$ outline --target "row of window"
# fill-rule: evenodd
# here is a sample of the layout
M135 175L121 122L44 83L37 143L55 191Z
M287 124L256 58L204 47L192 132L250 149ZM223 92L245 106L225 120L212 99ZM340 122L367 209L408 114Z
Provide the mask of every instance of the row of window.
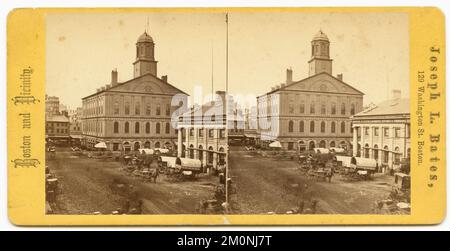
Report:
M67 129L56 129L56 133L67 133L70 131ZM49 133L54 133L55 130L51 129L46 129L46 133L48 134Z
M316 130L316 125L315 121L310 121L309 126L309 132L313 134ZM336 133L337 129L337 124L333 121L330 125L330 132L332 133ZM288 132L293 133L294 131L294 121L290 120L288 124ZM297 130L301 133L305 132L305 122L300 120L299 125L299 130ZM320 122L320 132L322 133L326 133L326 125L325 121L321 121L323 122ZM346 133L346 125L344 121L343 120L340 124L340 128L339 129L341 133ZM352 132L352 128L350 126L350 132Z
M214 136L214 130L216 129L205 129L202 128L198 129L198 137L203 137L204 135L204 130L207 130L208 134L208 137L213 138ZM225 129L219 129L219 138L223 139L224 137L225 139ZM189 136L192 137L194 136L194 128L190 128L189 131Z
M369 127L363 127L365 137L370 135L370 129L374 130L373 131L373 136L379 136L380 134L380 128L378 127L371 128ZM399 127L394 127L394 133L393 137L397 138L401 138L402 137L401 132L401 128ZM383 127L382 130L383 136L386 137L390 137L390 132L391 128L387 127ZM407 125L406 130L406 135L405 135L408 139L410 136L410 129L409 125Z
M316 106L315 102L311 102L309 105L309 113L311 114L315 114L316 112ZM330 112L333 116L337 114L337 108L336 103L331 103L330 108ZM321 103L323 104L320 104L320 114L327 114L327 106L325 103ZM342 115L346 115L347 110L346 109L346 104L342 103L340 107L340 114ZM306 102L302 101L300 103L299 110L301 114L305 114L305 103ZM295 112L295 108L294 104L290 103L289 106L289 113L292 114ZM354 115L355 113L355 104L352 103L350 106L350 115Z
M141 115L141 106L139 102L136 102L134 106L134 115ZM118 101L114 102L114 106L113 110L114 114L119 114L120 112L120 106ZM124 114L126 115L130 115L130 102L125 102L124 109ZM148 102L145 107L145 115L152 115L152 107ZM162 115L161 114L161 105L157 104L155 108L155 114L158 116ZM170 108L171 108L169 104L168 103L165 107L165 114L166 116L170 116Z
M134 125L134 132L135 134L139 134L140 132L140 122L135 122ZM124 133L130 133L130 124L129 122L125 122L124 127ZM161 123L157 122L159 123L156 123L155 133L158 134L162 133L161 132ZM150 126L150 122L146 122L148 123L145 123L145 133L148 134L151 132ZM113 131L115 133L119 133L119 122L114 122L114 126ZM170 133L170 123L165 123L165 133L168 134Z

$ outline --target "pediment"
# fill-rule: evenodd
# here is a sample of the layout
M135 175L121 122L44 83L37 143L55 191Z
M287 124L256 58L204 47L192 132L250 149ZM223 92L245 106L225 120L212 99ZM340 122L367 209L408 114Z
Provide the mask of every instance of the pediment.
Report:
M364 94L351 86L328 74L323 73L293 83L285 87L284 90L299 91L321 92L355 94Z
M150 74L145 75L120 84L109 89L109 91L127 92L140 93L159 94L174 95L179 93L183 93L182 91L171 85Z

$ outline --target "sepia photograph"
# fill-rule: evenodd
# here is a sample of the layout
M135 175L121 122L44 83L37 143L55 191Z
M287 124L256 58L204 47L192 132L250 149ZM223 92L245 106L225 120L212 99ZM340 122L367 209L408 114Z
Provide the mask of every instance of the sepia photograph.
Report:
M139 12L73 12L51 13L46 14L45 117L45 188L46 214L61 215L195 214L204 215L234 214L239 215L260 214L411 215L411 187L410 166L411 144L410 95L410 40L408 14L399 12L302 12L293 10L247 11L230 10L178 11L165 9L161 11Z

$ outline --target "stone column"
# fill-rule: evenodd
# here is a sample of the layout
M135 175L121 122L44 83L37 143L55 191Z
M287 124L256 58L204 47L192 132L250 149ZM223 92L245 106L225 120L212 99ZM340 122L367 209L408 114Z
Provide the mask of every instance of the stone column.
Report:
M194 148L198 149L198 138L199 134L198 132L198 128L194 128L194 144L193 142ZM199 151L198 150L194 150L194 159L198 159L199 153Z
M218 151L218 141L220 129L214 129L214 150L217 151ZM218 154L217 153L213 153L213 169L217 169Z
M186 127L186 148L185 157L188 158L189 158L189 149L190 143L189 145L190 137L190 127Z
M369 150L369 158L373 158L373 144L374 128L376 127L371 126L369 130L369 145L370 149Z
M358 128L357 126L353 126L353 154L351 155L356 156L357 156L358 145L357 138L357 134Z
M364 126L359 127L361 128L361 142L360 140L361 144L360 142L361 146L361 157L365 157L365 148L364 150L365 145L364 140L365 130Z
M182 128L180 127L178 127L178 135L177 148L178 146L177 151L177 156L180 157L182 156L182 150L183 146L182 137Z

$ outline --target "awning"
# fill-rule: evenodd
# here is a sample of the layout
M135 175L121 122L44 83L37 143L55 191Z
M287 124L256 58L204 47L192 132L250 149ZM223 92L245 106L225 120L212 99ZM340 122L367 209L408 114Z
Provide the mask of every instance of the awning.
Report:
M98 143L93 147L98 148L106 149L107 147L105 142L102 142Z
M271 143L270 142L269 147L276 148L282 148L282 146L280 142L279 141L275 141Z

